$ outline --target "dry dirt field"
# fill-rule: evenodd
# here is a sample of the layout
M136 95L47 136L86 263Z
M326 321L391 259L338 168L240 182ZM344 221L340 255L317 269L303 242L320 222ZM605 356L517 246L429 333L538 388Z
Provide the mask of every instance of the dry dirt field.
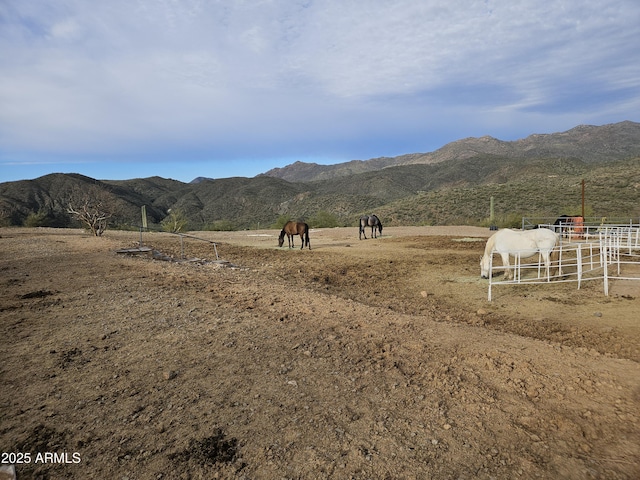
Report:
M580 290L568 283L495 287L493 302L487 302L487 281L479 278L479 260L489 230L470 227L387 227L382 238L359 241L356 227L311 231L311 250L277 248L277 231L202 232L197 235L217 242L218 263L211 243L185 238L185 262L116 253L118 249L138 246L139 233L107 231L103 238L92 238L80 230L0 229L0 446L3 461L17 461L18 479L515 479L640 479L640 282L612 284L609 297L604 296L601 282L585 283ZM177 236L145 233L144 244L178 260L182 251Z

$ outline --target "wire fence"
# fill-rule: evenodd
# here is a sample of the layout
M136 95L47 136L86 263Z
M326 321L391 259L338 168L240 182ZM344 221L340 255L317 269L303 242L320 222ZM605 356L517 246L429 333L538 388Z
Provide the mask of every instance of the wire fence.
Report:
M220 260L217 247L218 245L215 241L190 234L187 234L179 232L169 232L157 229L153 229L141 226L135 226L139 231L140 235L139 240L139 245L138 249L133 249L121 250L122 253L131 253L135 250L142 252L150 251L150 248L145 247L144 240L144 233L158 233L173 236L179 241L180 247L180 258L185 260L185 239L191 239L204 242L211 244L217 261Z
M585 281L602 281L604 295L609 296L609 284L611 280L640 280L640 227L636 224L628 225L605 225L583 233L578 239L573 231L567 236L562 236L560 245L554 248L551 256L553 260L549 274L543 267L540 254L535 262L521 257L520 252L513 252L513 277L509 279L498 277L494 280L493 275L504 270L504 266L494 264L494 258L497 252L491 252L489 271L488 301L492 300L493 287L500 286L549 283L576 283L578 290Z

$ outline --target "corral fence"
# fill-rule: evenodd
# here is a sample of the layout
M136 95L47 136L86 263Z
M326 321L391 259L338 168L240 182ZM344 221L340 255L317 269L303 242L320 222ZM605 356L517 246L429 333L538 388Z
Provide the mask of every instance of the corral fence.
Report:
M493 274L504 270L504 266L494 264L495 252L491 255L489 274L488 301L492 301L492 289L497 286L550 283L554 284L571 282L577 284L578 290L585 281L602 281L604 295L609 296L609 281L614 280L640 280L640 224L631 222L627 224L606 225L604 224L583 226L582 231L571 230L559 231L561 235L561 242L552 252L553 259L550 273L548 277L540 257L527 259L522 258L518 252L510 259L514 279L506 280L500 276L493 279ZM552 224L535 223L535 225L544 228L558 227Z
M544 227L549 228L563 235L564 238L569 238L586 240L590 238L597 238L601 229L608 227L631 227L640 223L640 219L626 218L598 217L565 216L559 217L523 217L521 227L523 230L540 227Z

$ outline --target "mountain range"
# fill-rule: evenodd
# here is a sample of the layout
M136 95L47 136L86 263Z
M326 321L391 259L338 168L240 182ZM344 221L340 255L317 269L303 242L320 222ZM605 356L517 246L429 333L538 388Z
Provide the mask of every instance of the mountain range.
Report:
M357 160L328 166L311 163L297 162L288 166L267 171L267 175L291 181L310 181L331 179L335 177L380 170L384 168L404 165L421 164L433 165L451 160L463 160L483 155L525 160L540 158L576 158L587 164L605 163L614 159L630 158L639 154L640 140L640 124L628 121L602 126L581 125L565 132L549 134L534 134L516 141L502 141L490 136L472 137L452 142L433 152L408 154L395 157L382 157L363 161Z
M242 229L273 226L283 218L304 219L313 226L355 225L360 214L375 212L388 224L482 224L488 220L490 199L494 197L497 222L504 224L514 223L523 216L549 216L581 213L581 186L583 179L586 186L586 214L600 217L637 218L640 214L640 123L626 121L602 126L581 125L565 132L533 135L514 141L502 141L492 137L468 138L452 142L433 152L352 161L333 165L298 162L251 178L238 177L218 179L198 178L188 183L157 177L119 181L94 179L77 174L52 174L30 180L0 183L0 223L6 225L72 226L72 220L66 212L69 203L91 194L105 199L117 214L113 219L116 227L132 228L140 224L140 209L144 204L149 224L158 225L172 212L179 212L188 222L188 229Z

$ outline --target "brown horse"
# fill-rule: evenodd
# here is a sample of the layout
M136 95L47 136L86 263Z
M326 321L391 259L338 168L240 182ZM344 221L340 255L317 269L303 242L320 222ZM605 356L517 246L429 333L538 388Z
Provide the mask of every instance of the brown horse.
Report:
M288 239L289 247L290 248L294 247L294 239L295 235L300 235L302 243L301 250L306 244L310 250L311 249L310 245L309 234L309 228L308 224L301 222L288 221L280 233L279 238L279 247L283 246L285 233Z

